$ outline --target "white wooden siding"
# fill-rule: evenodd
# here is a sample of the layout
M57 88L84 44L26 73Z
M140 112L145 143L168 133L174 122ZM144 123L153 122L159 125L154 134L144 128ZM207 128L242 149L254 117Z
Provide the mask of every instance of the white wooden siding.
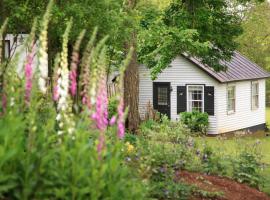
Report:
M171 67L166 68L158 77L154 82L170 82L172 89L170 106L171 104L171 120L179 120L179 116L177 113L177 86L184 86L187 84L204 84L207 86L215 86L215 93L217 92L216 89L219 83L204 72L196 66L184 58L179 56L171 63ZM142 119L145 115L145 113L148 102L152 104L153 96L153 82L150 77L150 71L145 66L141 65L139 69L140 82L139 83L139 109ZM216 115L214 116L210 116L209 120L210 124L209 130L209 134L218 134L217 127L218 128ZM217 109L216 102L216 94L215 97L215 114Z
M23 76L24 72L23 72L26 59L29 52L29 49L26 49L23 44L29 35L30 34L18 34L17 39L16 41L15 39L15 35L11 34L6 34L5 40L9 40L10 42L10 54L11 58L15 58L17 53L18 54L19 54L17 62L17 71L19 75L19 76ZM33 66L37 66L37 45L36 45L32 48L34 48L35 55L34 57Z
M220 84L217 90L216 96L218 96L217 101L217 105L218 109L217 109L218 133L224 133L254 126L265 123L266 119L265 118L265 80L263 79L258 81L259 85L259 107L256 111L251 109L251 81L242 81L233 83L236 87L236 108L235 113L227 115L227 84Z

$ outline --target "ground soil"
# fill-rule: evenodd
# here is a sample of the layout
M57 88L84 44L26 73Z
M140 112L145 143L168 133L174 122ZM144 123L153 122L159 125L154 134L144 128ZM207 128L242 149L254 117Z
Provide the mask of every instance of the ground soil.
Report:
M268 196L264 193L254 188L252 188L244 184L241 184L230 179L222 177L216 176L205 175L200 173L196 173L184 171L181 171L176 174L178 180L196 186L202 190L210 192L222 192L224 196L216 198L212 198L212 199L219 200L270 200L270 197ZM195 196L190 199L193 200L205 200L210 198L205 198L197 196Z

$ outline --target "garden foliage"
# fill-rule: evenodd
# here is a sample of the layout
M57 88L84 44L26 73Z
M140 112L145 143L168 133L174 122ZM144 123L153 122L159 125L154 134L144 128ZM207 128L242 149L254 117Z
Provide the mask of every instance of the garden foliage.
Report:
M83 31L79 36L72 54L72 67L69 66L68 52L69 34L72 27L72 22L67 22L67 27L62 39L62 49L55 61L54 82L48 82L48 54L47 31L52 1L51 1L41 23L39 32L35 23L31 33L25 44L30 51L25 61L25 73L17 74L17 55L7 67L5 71L1 70L4 80L1 96L2 104L0 126L0 199L107 199L144 199L144 194L143 184L129 166L125 165L124 155L125 149L129 148L122 143L125 132L124 119L123 96L120 92L116 98L117 110L113 117L109 118L108 113L108 100L106 84L106 73L108 65L106 42L106 38L97 43L96 38L97 31L94 32L81 58L79 56L79 46L83 37ZM128 62L129 56L120 67L121 71L120 82L122 82L124 69ZM77 78L79 68L84 72L84 76ZM37 64L34 60L34 51L38 51ZM39 45L35 45L37 42L37 37Z
M180 118L182 123L186 125L191 131L191 132L198 133L202 133L206 135L209 124L208 114L207 113L203 113L195 111L193 112L185 112L181 113L181 117Z

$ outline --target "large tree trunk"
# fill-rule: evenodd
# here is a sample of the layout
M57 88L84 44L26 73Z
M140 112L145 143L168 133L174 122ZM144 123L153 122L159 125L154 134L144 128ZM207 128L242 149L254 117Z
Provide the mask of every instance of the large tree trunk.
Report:
M125 72L124 83L124 103L125 107L129 109L129 110L127 118L127 126L130 131L134 132L138 129L139 123L139 113L138 109L139 97L139 79L138 66L136 48L136 33L134 32L133 31L130 41L126 43L126 50L129 51L130 47L134 49L130 62Z
M134 132L138 129L139 123L139 113L138 109L139 97L139 80L138 65L136 49L136 45L137 37L135 28L134 28L128 41L126 41L125 46L126 52L129 52L130 48L133 48L133 54L132 54L130 62L125 72L124 83L124 104L127 109L128 107L127 126L128 130ZM125 8L128 13L132 14L135 9L137 2L137 0L126 0L125 3Z

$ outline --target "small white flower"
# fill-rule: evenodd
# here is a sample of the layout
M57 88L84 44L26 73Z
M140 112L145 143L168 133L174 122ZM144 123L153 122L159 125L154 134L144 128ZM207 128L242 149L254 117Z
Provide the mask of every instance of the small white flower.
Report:
M58 121L62 120L61 119L61 115L59 114L57 114L56 119Z
M71 134L74 132L74 128L68 128L68 133Z
M14 97L12 97L10 103L10 105L11 107L15 105L15 101Z
M58 131L57 133L58 135L62 135L63 133L63 131Z
M37 128L35 125L32 129L33 133L34 132L38 129Z
M59 125L60 128L63 128L64 125L63 122L60 122Z

